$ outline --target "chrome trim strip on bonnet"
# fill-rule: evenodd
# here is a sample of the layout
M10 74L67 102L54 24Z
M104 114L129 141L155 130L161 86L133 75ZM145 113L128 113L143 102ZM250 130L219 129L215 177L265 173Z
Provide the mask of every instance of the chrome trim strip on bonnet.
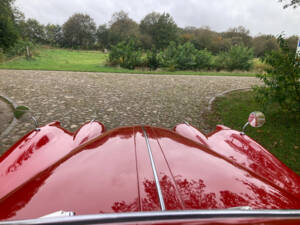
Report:
M20 224L27 225L31 224L48 225L59 225L66 224L70 225L85 224L102 224L117 223L140 222L145 222L164 221L171 222L175 220L195 220L197 219L201 221L201 219L234 219L244 219L248 220L253 219L257 220L258 219L291 219L300 220L300 210L225 210L192 210L172 211L144 212L124 213L102 214L86 215L66 217L29 219L29 220L8 221L4 221L0 222L0 225L7 225Z
M164 201L159 180L157 173L156 167L154 162L152 153L148 138L147 134L143 126L142 129L144 134L147 147L150 159L153 172L157 189L159 199L160 203L160 204L162 211L164 211L166 210Z

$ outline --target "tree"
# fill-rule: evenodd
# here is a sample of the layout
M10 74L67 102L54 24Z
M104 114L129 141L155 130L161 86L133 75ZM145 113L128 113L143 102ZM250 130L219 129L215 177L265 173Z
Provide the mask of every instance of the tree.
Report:
M265 56L265 54L270 52L274 50L278 50L279 48L278 44L275 37L272 35L261 35L254 38L253 39L253 45L254 53L256 57L261 57Z
M285 2L284 7L283 5L284 8L291 7L295 8L299 6L300 6L300 0L279 0L279 2ZM286 3L287 2L289 3Z
M108 45L110 44L109 41L109 29L108 29L106 24L102 24L104 25L100 25L97 30L96 34L98 46L102 49L111 47Z
M206 49L216 54L220 52L221 51L225 51L229 49L230 48L230 44L228 40L226 40L219 34L217 32L211 31L209 27L198 28L192 27L187 27L180 31L180 33L181 41L184 43L189 42L193 43L195 47L199 50L204 50Z
M293 51L295 52L296 51L299 38L298 36L294 35L286 39L288 47Z
M151 43L158 49L163 49L167 47L171 41L176 41L178 37L178 29L176 24L174 20L171 16L171 15L167 13L159 14L161 13L152 12L144 17L140 24L140 30L142 34L145 34L149 36L151 40Z
M215 37L216 33L212 31L211 31L209 27L204 27L206 28L200 28L195 31L195 38L192 42L198 50L199 49L210 49L212 48L213 40Z
M33 19L28 19L22 26L22 32L21 34L23 38L35 43L45 43L46 37L45 31L45 27L38 22L37 20Z
M63 44L63 40L62 27L60 25L48 24L47 24L45 28L45 34L47 43L53 46L61 46Z
M159 66L159 62L158 53L156 49L154 48L150 50L149 49L147 53L146 64L150 69L151 70L156 70Z
M164 49L164 51L161 51L158 57L159 57L160 65L167 68L171 71L175 71L176 68L177 56L178 55L177 46L175 42L171 41L167 48Z
M228 39L223 38L222 35L218 34L213 37L211 46L208 50L215 54L219 54L221 52L227 51L231 48L232 44L230 40Z
M300 109L300 65L299 58L295 56L295 51L291 50L288 46L287 42L282 36L278 36L278 41L280 48L279 50L270 52L265 59L265 63L271 66L265 71L268 73L259 75L259 78L263 81L265 85L260 87L256 87L256 96L259 101L264 105L268 103L277 102L281 107L284 112L292 112L296 115L299 115Z
M129 19L128 13L127 13L123 11L119 11L121 12L114 13L110 22L109 21L110 26L109 31L109 40L111 45L115 45L120 42L123 41L127 42L129 40L133 38L134 39L138 37L139 30L138 29L138 24L130 18Z
M77 13L73 15L63 24L62 31L63 29L64 45L65 47L78 48L88 49L93 47L95 43L96 25L94 21L90 16L86 14Z
M145 49L149 49L155 46L153 38L155 35L155 26L158 22L160 15L159 13L153 12L144 17L144 18L140 23L139 27L142 37L141 35L141 40Z
M210 52L205 49L204 50L200 50L197 52L196 59L196 63L197 69L211 69L211 68L213 65L213 56Z
M16 42L18 38L18 31L16 26L14 12L13 8L13 4L14 0L1 0L0 3L0 48L4 49L5 50L14 45Z
M141 52L133 39L131 39L126 42L119 42L116 46L112 46L112 48L109 54L109 56L108 60L111 65L119 65L124 68L130 69L134 69L135 67L140 65L141 59Z
M182 28L178 28L179 37L181 45L182 44L183 44L187 42L191 42L195 39L195 35L197 28L192 26L187 26L189 27Z
M152 12L144 17L144 18L140 23L140 30L143 32L148 34L152 36L154 34L155 30L155 26L159 21L160 16L162 15L156 12Z
M230 40L232 46L233 45L243 45L247 47L251 47L252 45L252 39L250 35L250 31L246 29L246 28L242 26L239 26L235 28L230 28L228 31L223 33L222 35L224 39L226 39Z
M242 45L235 45L237 46L233 46L226 52L219 54L215 62L217 70L222 69L226 69L230 71L237 70L248 70L250 69L252 65L253 53L253 49L245 47Z
M22 30L20 28L25 22L25 17L24 13L19 10L18 8L14 7L13 8L14 21L17 27L19 34L21 34Z
M191 42L186 42L185 44L181 45L178 46L177 51L176 64L176 68L181 69L179 70L195 69L197 65L196 60L197 50Z

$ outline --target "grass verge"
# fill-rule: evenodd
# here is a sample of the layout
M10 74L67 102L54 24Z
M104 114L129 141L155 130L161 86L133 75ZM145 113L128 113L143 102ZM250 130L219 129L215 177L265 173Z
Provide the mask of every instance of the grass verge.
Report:
M211 130L214 128L216 124L223 124L235 130L240 130L248 118L249 113L253 111L261 111L265 113L266 118L266 122L264 126L259 128L246 127L246 134L255 140L267 149L281 161L298 174L300 175L300 116L286 114L279 111L279 107L275 104L269 107L266 111L256 102L252 91L248 91L246 92L234 92L225 96L217 98L213 106L213 111L205 116L207 120L207 124Z
M39 50L39 54L32 59L27 61L25 57L18 57L14 59L4 63L0 64L0 69L32 70L64 71L87 72L99 72L118 73L141 74L157 74L168 75L166 74L175 75L197 75L220 76L249 76L253 77L256 76L256 73L246 72L232 72L196 71L177 71L173 72L160 70L155 71L143 70L141 69L131 70L115 67L104 66L108 55L98 51L82 51L62 49L53 49L41 48Z

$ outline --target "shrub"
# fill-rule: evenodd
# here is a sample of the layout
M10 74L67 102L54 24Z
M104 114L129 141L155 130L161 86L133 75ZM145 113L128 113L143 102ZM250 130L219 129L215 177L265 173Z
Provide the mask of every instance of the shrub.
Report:
M226 69L226 62L225 62L227 57L227 53L225 52L220 52L215 58L213 65L214 68L218 71Z
M3 63L4 62L6 57L5 56L5 55L2 49L0 47L0 63Z
M252 67L253 71L260 73L264 73L266 70L270 68L270 65L267 64L262 61L262 59L258 58L254 58L252 62L253 62L253 66Z
M123 42L119 42L121 43L116 44L118 45L112 46L110 53L109 51L109 55L108 59L109 65L113 66L120 65L121 61L122 61L122 57L123 53L125 50L125 45L127 45Z
M32 42L28 41L18 40L15 44L15 45L9 48L6 52L6 56L9 58L13 57L18 56L26 55L27 49L26 51L27 46L31 53L35 48L35 46Z
M248 48L241 45L237 45L239 46L232 46L230 50L226 52L220 53L216 59L215 66L217 70L224 69L231 71L236 70L247 70L247 71L251 68L252 64L253 54L253 49Z
M131 69L133 69L141 64L141 52L133 40L129 40L128 42L121 42L117 44L118 45L112 47L111 51L110 51L108 60L110 65L119 65L124 68Z
M179 45L177 50L176 61L176 68L183 70L195 69L197 64L196 61L196 56L198 52L197 50L192 43L188 42L183 45Z
M150 68L150 70L156 70L159 66L159 60L158 55L156 49L152 49L152 50L147 52L146 62L146 66Z
M212 64L212 54L206 50L204 50L198 51L191 42L187 42L184 44L177 47L175 43L171 42L169 46L162 52L159 55L159 60L160 64L162 67L166 67L171 71L175 71L176 69L185 70L201 69L210 68Z
M278 51L273 51L265 56L264 62L270 66L266 71L266 74L258 75L259 78L264 82L265 86L255 88L256 98L264 107L269 103L274 102L278 102L284 112L295 112L295 115L299 115L300 109L300 62L297 60L300 58L295 56L295 51L289 49L287 43L283 37L279 36L277 40L279 44L280 48Z
M169 46L163 51L158 54L159 65L163 67L168 68L172 71L175 70L177 54L177 47L175 42L170 42Z
M213 61L213 57L211 53L212 52L210 52L206 50L201 50L197 52L195 62L196 60L196 67L199 69L210 69L212 67Z

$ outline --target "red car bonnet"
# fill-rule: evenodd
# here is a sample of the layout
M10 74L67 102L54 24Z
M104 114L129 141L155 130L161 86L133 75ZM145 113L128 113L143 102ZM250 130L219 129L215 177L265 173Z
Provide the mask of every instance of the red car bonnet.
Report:
M17 143L4 155L0 159L0 174L1 184L5 184L0 190L0 220L35 218L60 210L73 211L78 215L119 212L154 211L162 210L162 205L158 195L161 190L163 200L166 210L197 209L222 209L241 206L249 206L255 209L300 209L299 188L300 184L299 177L295 174L259 145L244 134L241 138L240 133L220 126L215 133L207 137L189 125L180 125L176 127L175 132L161 128L147 127L143 130L141 126L119 128L103 133L104 125L95 122L86 124L74 135L64 130L56 123L44 127L39 131L33 131ZM151 156L158 176L160 191L155 180Z

